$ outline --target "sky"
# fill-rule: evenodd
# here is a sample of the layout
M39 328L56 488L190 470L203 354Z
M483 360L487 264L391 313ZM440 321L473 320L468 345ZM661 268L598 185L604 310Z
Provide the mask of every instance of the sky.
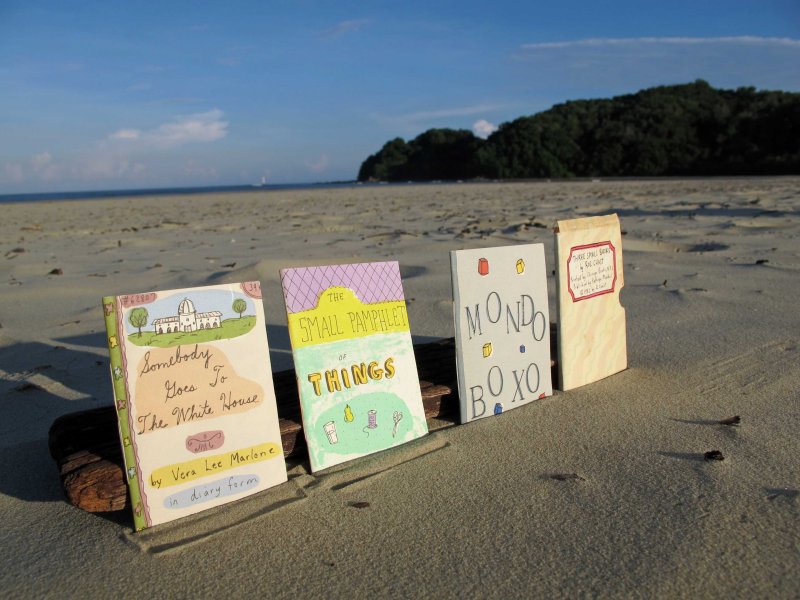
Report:
M275 1L177 2L0 0L0 194L250 184L266 178L269 183L307 183L356 179L361 162L393 138L411 139L433 127L462 128L485 138L500 124L568 100L611 97L654 86L705 80L715 87L800 91L800 3L796 0L722 0L518 1Z

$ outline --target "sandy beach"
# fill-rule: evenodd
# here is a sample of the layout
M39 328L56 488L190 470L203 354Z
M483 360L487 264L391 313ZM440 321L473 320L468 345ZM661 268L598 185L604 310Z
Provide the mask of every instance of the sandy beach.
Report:
M0 590L5 598L142 596L167 597L620 597L796 597L800 589L800 310L800 178L735 178L729 179L546 182L393 186L21 203L0 205L0 518ZM553 396L496 417L436 431L414 443L311 475L306 461L290 463L289 483L225 507L134 535L129 513L89 514L67 504L47 444L48 428L59 415L112 403L100 299L105 295L253 280L261 280L274 371L290 368L292 361L278 271L283 267L392 259L400 261L412 334L418 342L453 336L449 250L543 241L549 274L553 268L553 225L557 219L618 213L623 231L629 369L602 381ZM548 278L551 320L556 318L554 276ZM703 452L720 450L724 461L704 461ZM740 426L719 425L718 420L740 415Z

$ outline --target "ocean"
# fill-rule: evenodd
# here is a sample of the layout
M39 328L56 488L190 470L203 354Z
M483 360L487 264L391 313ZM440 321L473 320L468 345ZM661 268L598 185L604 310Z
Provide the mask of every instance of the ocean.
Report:
M63 192L0 194L0 203L73 200L162 195L176 195L263 191L271 191L305 189L324 189L361 186L362 185L384 185L382 184L362 184L351 180L351 182L340 182L305 184L236 185L222 186L161 188L116 190L106 190Z

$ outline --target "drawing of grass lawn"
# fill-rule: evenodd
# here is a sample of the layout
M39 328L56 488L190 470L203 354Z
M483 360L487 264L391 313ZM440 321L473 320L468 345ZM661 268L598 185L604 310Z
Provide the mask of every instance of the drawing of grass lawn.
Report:
M256 322L256 316L245 316L238 318L233 318L222 320L219 327L189 332L163 333L156 333L152 331L143 331L140 335L135 334L129 335L127 339L130 343L140 346L162 347L163 348L189 344L209 342L234 338L245 334L252 330Z

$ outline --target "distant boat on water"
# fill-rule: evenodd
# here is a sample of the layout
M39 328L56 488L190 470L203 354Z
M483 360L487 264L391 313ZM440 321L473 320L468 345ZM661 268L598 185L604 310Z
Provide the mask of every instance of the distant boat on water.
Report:
M261 181L260 183L252 184L254 188L255 187L263 187L267 186L267 180L266 176L262 176Z

